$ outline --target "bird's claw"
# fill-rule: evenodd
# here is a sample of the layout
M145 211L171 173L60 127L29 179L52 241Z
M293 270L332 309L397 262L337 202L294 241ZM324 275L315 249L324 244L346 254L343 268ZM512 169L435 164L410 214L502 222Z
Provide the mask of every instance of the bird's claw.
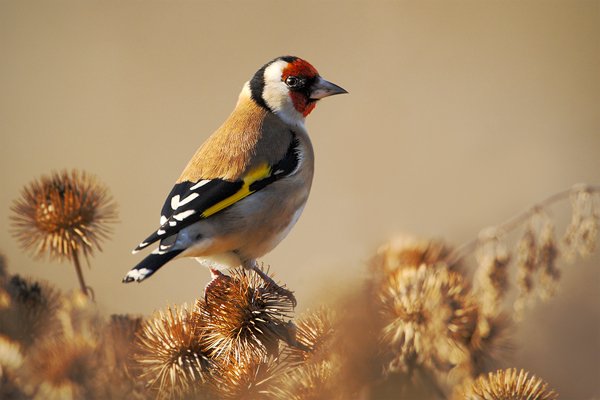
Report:
M276 284L274 284L274 288L277 293L285 297L292 303L292 307L295 308L297 304L297 301L292 291L289 290Z

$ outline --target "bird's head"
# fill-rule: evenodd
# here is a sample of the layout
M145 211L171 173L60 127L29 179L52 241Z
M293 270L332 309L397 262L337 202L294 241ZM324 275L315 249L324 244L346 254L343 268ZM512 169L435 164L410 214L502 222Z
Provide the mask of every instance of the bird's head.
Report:
M314 67L306 61L297 57L289 56L283 56L270 61L257 71L253 77L247 84L252 99L260 105L279 115L289 122L302 121L314 108L318 100L333 95L347 93L344 89L322 78Z

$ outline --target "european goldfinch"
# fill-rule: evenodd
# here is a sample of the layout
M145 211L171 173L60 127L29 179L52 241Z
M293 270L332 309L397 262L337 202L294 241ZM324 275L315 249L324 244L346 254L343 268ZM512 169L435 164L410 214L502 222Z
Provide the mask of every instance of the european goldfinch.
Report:
M155 273L164 264L176 258L195 257L210 268L214 277L220 275L219 269L241 266L257 271L265 280L275 283L258 268L257 259L272 250L289 232L300 216L309 195L314 172L314 156L312 146L304 124L306 118L321 98L348 92L344 89L322 78L311 64L297 57L283 56L270 61L257 71L243 87L234 110L221 127L216 130L196 152L183 171L167 198L162 209L159 228L134 249L133 254L158 241L159 246L125 275L123 282L141 281Z

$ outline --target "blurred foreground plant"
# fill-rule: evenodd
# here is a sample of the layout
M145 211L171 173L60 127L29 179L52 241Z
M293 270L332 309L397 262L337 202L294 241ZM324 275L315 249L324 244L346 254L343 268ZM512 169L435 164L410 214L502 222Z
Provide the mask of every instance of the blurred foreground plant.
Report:
M398 237L381 246L369 264L369 278L332 307L320 307L297 317L294 323L292 302L254 272L241 270L217 277L193 306L172 306L145 319L114 315L108 322L98 314L94 304L79 293L64 295L45 284L9 275L0 261L0 395L4 398L169 399L275 399L310 400L341 399L380 400L384 399L553 400L559 397L545 382L520 369L497 370L499 361L506 356L515 322L506 316L524 308L518 303L537 292L543 298L553 293L559 279L558 254L588 255L596 244L598 221L598 188L581 187L572 193L574 208L571 222L561 240L555 237L556 227L545 208L568 195L554 196L500 229L485 230L475 242L454 250L440 240L418 239L411 236ZM506 238L505 231L524 226L523 235L514 247ZM469 273L464 257L467 251L475 252L478 265L474 274ZM507 308L508 293L519 291L518 302Z

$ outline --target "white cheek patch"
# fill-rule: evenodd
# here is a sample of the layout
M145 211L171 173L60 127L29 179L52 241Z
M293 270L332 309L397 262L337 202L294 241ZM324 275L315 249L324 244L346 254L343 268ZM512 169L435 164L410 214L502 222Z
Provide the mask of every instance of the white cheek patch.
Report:
M262 95L263 99L270 109L277 114L286 122L293 125L303 125L304 116L295 109L293 102L289 94L289 90L287 86L282 80L283 69L287 66L287 62L280 60L273 63L266 68L264 74L265 84Z

